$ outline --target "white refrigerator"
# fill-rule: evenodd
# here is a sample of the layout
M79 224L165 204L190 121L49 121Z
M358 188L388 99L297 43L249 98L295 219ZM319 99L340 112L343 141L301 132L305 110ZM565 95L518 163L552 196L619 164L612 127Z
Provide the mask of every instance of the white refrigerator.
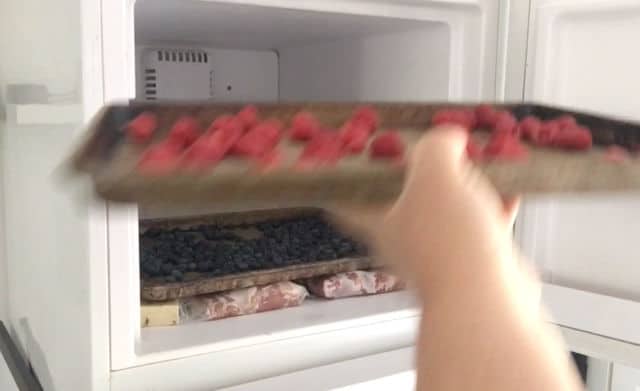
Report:
M533 101L595 111L640 121L640 101L633 92L640 88L640 57L633 49L640 36L640 3L630 0L326 0L63 0L52 2L13 0L0 3L0 83L4 116L0 121L0 316L45 390L153 390L274 389L288 384L313 389L412 389L412 354L419 314L410 293L405 292L313 305L210 323L151 329L140 327L140 284L138 226L140 219L181 211L153 211L137 205L108 204L94 197L88 184L66 180L58 168L82 132L82 125L105 103L124 100L207 99L214 102L237 101ZM640 249L631 240L640 229L640 195L606 196L576 198L547 197L527 200L517 223L516 238L544 277L544 300L572 350L592 357L591 390L634 390L640 383L640 338Z

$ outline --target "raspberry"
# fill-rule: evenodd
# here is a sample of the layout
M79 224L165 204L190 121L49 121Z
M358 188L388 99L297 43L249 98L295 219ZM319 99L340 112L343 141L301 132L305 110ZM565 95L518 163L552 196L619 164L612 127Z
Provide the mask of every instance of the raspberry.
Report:
M256 159L257 164L260 171L269 171L274 169L283 161L283 156L282 152L277 149L274 149L264 154Z
M509 160L520 160L528 157L528 151L518 138L511 134L503 133L494 133L483 151L483 155L488 157Z
M453 125L457 125L461 126L470 131L476 127L477 123L475 113L471 111L467 110L438 110L432 117L432 124L436 126L444 125L448 124Z
M234 145L240 138L243 132L242 127L237 124L230 123L225 127L213 132L208 133L202 136L185 152L184 159L186 166L198 168L205 168L209 165L213 165L221 161L229 152Z
M372 142L370 148L370 157L374 159L393 159L400 158L404 155L405 149L404 141L398 131L388 131L379 135Z
M478 126L484 127L488 127L493 128L496 122L496 116L497 112L492 106L488 105L480 105L476 107L475 112L476 117Z
M592 140L592 135L588 128L577 126L567 127L558 132L554 141L554 145L561 148L580 150L586 150L591 149L593 141Z
M302 168L319 166L324 165L332 165L338 162L342 156L343 144L336 132L326 131L322 131L315 136L304 148L298 160L298 167Z
M367 127L367 126L361 123L348 122L341 129L339 137L344 147L344 152L352 154L360 154L365 148L369 138L370 132Z
M508 134L519 138L519 131L517 119L509 112L505 111L501 111L496 114L494 118L495 120L494 131L501 134Z
M380 121L379 117L376 111L373 107L369 106L361 106L355 110L351 118L351 122L365 126L370 132L374 132L378 128Z
M578 125L577 124L576 118L570 115L564 115L554 120L558 125L561 129L570 128L574 128Z
M217 130L222 128L224 127L230 122L234 120L234 116L226 114L218 117L214 120L209 129L211 131Z
M255 126L259 123L259 115L258 111L256 107L251 105L249 105L244 107L241 111L239 111L236 117L242 124L245 130L249 130Z
M239 139L233 148L234 153L249 157L258 157L272 150L280 141L282 125L280 121L274 120L269 120L257 125L247 133Z
M530 140L537 146L552 146L556 142L557 136L560 132L560 127L556 122L552 121L547 121L542 124L537 133L531 134L529 136Z
M125 128L130 139L135 143L144 143L150 140L157 127L158 123L156 115L150 112L143 112L127 124Z
M522 120L518 126L519 128L519 132L521 136L527 139L533 139L539 132L542 126L542 122L538 118L534 116L527 116Z
M629 160L630 156L629 152L625 149L616 145L614 145L607 148L604 155L604 159L609 162L614 163L623 163Z
M321 129L319 121L309 112L304 111L296 114L293 118L291 122L290 138L295 141L307 141L313 138Z
M157 175L169 173L177 167L181 150L178 146L171 142L164 141L149 147L143 154L140 159L138 165L138 169L145 174Z
M470 139L467 144L466 150L468 158L472 160L477 160L481 159L483 155L482 148L474 141Z
M190 146L198 137L200 131L198 122L195 118L185 116L180 118L173 126L169 132L168 137L169 141L183 148Z

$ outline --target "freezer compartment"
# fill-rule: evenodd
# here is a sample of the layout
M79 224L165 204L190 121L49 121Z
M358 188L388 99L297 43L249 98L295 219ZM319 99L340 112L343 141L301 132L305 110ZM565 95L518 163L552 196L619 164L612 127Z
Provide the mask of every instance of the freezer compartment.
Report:
M416 12L392 12L394 7L363 6L355 13L354 8L339 4L321 5L332 11L306 9L306 4L295 4L294 8L233 3L224 1L142 0L136 3L135 23L137 67L137 96L142 99L164 100L169 99L207 99L218 102L241 101L275 101L432 100L449 96L456 85L471 90L478 80L465 86L460 77L452 80L457 69L451 69L453 34L445 13L417 8ZM193 62L192 55L207 57ZM153 86L147 89L149 80Z
M190 115L206 128L221 115L238 111L242 105L188 104L153 104L136 102L126 106L108 107L92 128L93 135L80 149L75 159L75 166L92 174L98 193L110 200L147 203L188 204L214 204L227 209L250 206L259 207L323 206L330 201L344 201L368 203L393 200L402 189L405 166L385 160L370 159L368 152L343 158L336 164L313 170L298 170L296 160L303 148L300 143L282 141L278 147L284 157L278 166L264 173L248 159L229 158L206 170L175 169L159 175L151 175L139 169L138 164L145 149L128 141L124 129L129 122L143 112L155 116L159 124L154 140L162 140L175 122L185 114ZM545 193L571 193L633 190L640 188L639 159L632 159L624 164L613 164L607 161L601 148L580 152L530 146L528 158L517 161L494 159L476 162L502 194ZM589 126L596 146L607 146L614 142L633 150L640 144L640 127L635 124L573 111L533 104L497 105L512 112L521 118L532 113L546 120L566 114L574 115L582 125ZM452 107L469 109L475 106L463 105L418 103L408 104L379 103L370 105L379 115L381 129L398 129L409 149L431 123L432 115L439 110ZM331 103L293 104L265 104L257 106L262 117L280 120L286 128L294 114L304 110L310 112L325 126L334 129L345 123L361 104L355 103Z

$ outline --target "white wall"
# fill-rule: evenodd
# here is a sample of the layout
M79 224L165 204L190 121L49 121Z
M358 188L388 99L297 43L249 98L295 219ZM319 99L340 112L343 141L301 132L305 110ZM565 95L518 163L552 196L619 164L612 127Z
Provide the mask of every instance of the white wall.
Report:
M449 96L449 41L450 33L448 25L440 23L433 23L418 31L395 33L332 41L299 47L290 47L279 50L280 58L280 95L283 100L327 100L331 101L366 100L392 101L441 100Z

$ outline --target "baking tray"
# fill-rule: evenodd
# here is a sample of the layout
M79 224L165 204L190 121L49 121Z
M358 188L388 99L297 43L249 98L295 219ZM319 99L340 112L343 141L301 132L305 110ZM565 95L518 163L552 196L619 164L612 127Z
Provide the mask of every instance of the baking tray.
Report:
M143 300L157 302L248 287L270 284L282 281L289 281L356 270L364 270L372 268L374 264L370 258L366 257L348 258L302 264L297 264L280 268L239 273L216 277L211 277L204 273L193 272L187 274L185 281L175 282L166 282L159 278L143 279L141 283L141 296ZM313 216L323 217L324 211L314 208L291 208L286 209L233 212L212 215L165 219L144 220L140 222L140 233L150 229L161 229L190 228L202 225L232 226L244 224L251 225L264 221Z
M126 123L143 111L150 111L158 116L160 128L155 134L158 139L163 138L172 123L184 114L192 115L205 126L222 114L234 113L242 108L242 104L182 103L153 103L131 102L130 104L108 106L93 120L87 138L73 157L74 168L91 174L97 193L108 200L149 204L209 204L226 208L268 205L274 207L299 206L322 206L332 201L374 202L394 199L401 190L405 172L403 168L369 160L366 156L344 159L336 167L306 172L281 169L265 174L252 172L244 162L228 159L206 173L177 173L165 176L149 176L140 173L134 168L143 149L129 145L122 130ZM530 147L530 158L521 162L490 161L478 165L502 194L560 193L601 192L640 190L640 158L621 164L613 164L604 160L602 147L616 144L635 151L640 143L640 124L557 107L526 103L522 104L494 104L495 107L509 110L519 118L529 115L550 119L566 114L574 115L579 123L590 128L596 148L586 152L578 152ZM368 103L375 107L381 118L381 127L397 129L416 140L428 128L433 112L443 108L471 108L477 105L442 103ZM297 111L306 110L314 113L324 126L339 127L361 103L286 103L257 105L263 118L278 118L286 124ZM287 150L291 157L300 152L289 146Z

